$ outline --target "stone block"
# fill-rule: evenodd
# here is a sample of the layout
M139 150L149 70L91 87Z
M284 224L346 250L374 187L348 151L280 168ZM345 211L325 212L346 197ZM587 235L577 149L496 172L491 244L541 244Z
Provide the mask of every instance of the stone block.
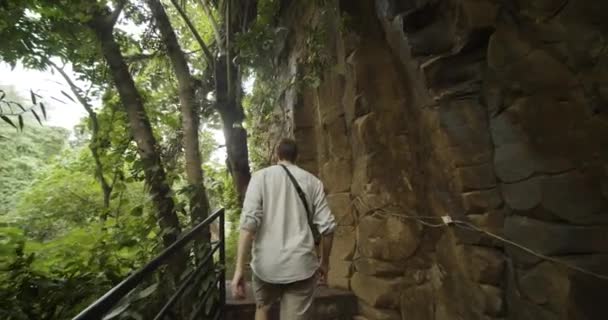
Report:
M444 103L439 110L439 120L442 128L469 128L481 132L487 132L488 125L488 116L486 108L477 101L472 99L470 100L454 100Z
M314 112L314 106L309 104L299 103L295 103L293 110L294 124L296 128L309 128L314 127L317 119L316 116L317 112ZM302 102L301 100L297 102Z
M520 89L526 94L531 94L542 91L551 90L558 90L562 89L566 90L576 84L576 78L564 63L560 62L548 52L543 50L536 49L520 59L509 65L504 70L506 80L516 84L515 89ZM546 72L546 70L551 70L551 72Z
M496 178L492 164L487 163L481 165L458 168L455 171L455 182L457 189L466 192L474 190L494 188L496 185Z
M490 27L494 27L496 17L497 17L499 7L497 3L490 1L467 0L462 2L462 10L463 18L466 24L469 29L477 29Z
M349 138L346 130L346 126L344 121L344 117L340 116L332 122L324 125L323 127L328 148L329 153L329 157L336 159L350 159L351 155L351 148L349 142Z
M466 214L478 214L486 212L497 208L501 206L503 202L500 192L496 189L492 189L488 190L476 191L462 193L463 206Z
M354 261L355 270L363 274L371 276L379 276L384 277L401 276L404 270L403 268L403 264L399 263L392 263L374 259L360 257Z
M598 188L598 177L594 176L586 176L577 172L570 172L570 173L544 177L541 181L542 197L541 203L544 208L551 212L556 216L571 223L588 225L593 224L608 224L608 199L602 195L601 188Z
M521 143L512 143L496 146L495 153L494 162L496 174L502 182L511 182L518 181L531 176L537 168L537 164L534 154L531 153L530 148Z
M445 144L449 147L457 147L463 145L470 145L474 148L480 150L492 150L492 145L491 136L486 129L476 129L465 126L459 127L452 127L444 129L446 135Z
M334 233L334 237L332 249L331 257L341 260L351 260L353 256L355 251L356 239L356 233L354 227L342 227L338 226Z
M332 213L335 217L338 226L354 226L355 222L355 218L353 215L352 205L352 201L349 193L335 193L327 196L327 202L330 208Z
M330 267L328 275L328 283L329 287L347 290L350 290L350 278L352 274L352 261L343 260L338 258L337 259L335 255L330 258Z
M370 306L360 299L358 305L359 309L359 313L364 317L371 320L402 320L399 312L395 310L389 309L373 308L375 307Z
M541 201L542 192L541 185L541 178L533 178L514 183L508 183L502 184L501 188L505 202L511 209L522 211L531 209L539 205Z
M412 255L418 246L420 239L420 227L416 223L409 221L404 221L394 216L376 216L368 215L361 218L357 228L357 238L359 247L359 251L363 257L372 258L387 261L403 261Z
M294 130L294 134L298 147L298 159L301 161L308 161L316 159L317 149L317 142L316 133L314 128L298 128Z
M380 149L379 142L379 131L377 127L378 121L376 114L372 112L356 119L353 125L353 155L355 156L369 154Z
M519 120L514 119L508 111L505 111L497 116L492 118L490 122L490 128L493 142L497 147L500 146L510 144L520 144L526 141L527 134L525 133Z
M404 290L401 295L400 307L402 319L431 320L435 320L435 314L434 309L436 301L436 293L431 283L428 282L421 285L410 287Z
M321 123L330 123L339 117L344 115L344 110L342 104L342 98L344 90L344 77L336 72L332 71L333 72L326 72L324 76L327 78L324 80L323 85L319 87L318 92L319 113L321 119Z
M530 53L532 50L531 44L523 40L516 30L515 30L500 26L490 38L488 46L488 64L490 68L501 70L505 66L521 59Z
M465 259L467 259L467 269L472 280L482 284L499 285L503 277L503 273L505 266L505 260L504 256L500 251L490 248L475 246L466 246L464 251L465 255Z
M553 312L560 313L564 307L563 303L568 300L570 291L570 281L568 275L558 266L550 262L542 262L531 269L527 271L517 271L521 275L518 279L518 286L523 296L535 304L544 306Z
M500 316L503 312L504 308L503 291L499 288L494 286L486 285L481 285L481 290L483 294L485 303L484 313L490 316L495 317Z
M350 188L352 177L352 166L350 161L342 160L330 160L323 165L321 175L326 188L331 193L347 192Z
M439 150L437 152L444 154L443 158L445 162L453 167L462 167L480 165L491 162L493 158L494 149L488 146L480 144L465 143L455 146L454 146Z
M331 268L328 276L327 285L331 288L346 290L350 290L350 278L346 277L342 277L334 275Z
M400 277L382 278L365 275L356 271L351 280L351 287L356 296L372 307L377 308L396 309L399 307L400 293L402 282Z
M507 210L503 209L495 209L497 210L492 210L483 214L466 216L471 223L481 229L497 235L503 235L504 221ZM502 247L505 245L498 240L477 231L471 231L458 228L456 233L461 242L465 244L481 245L485 246Z
M547 255L559 255L583 253L608 253L608 226L576 226L558 223L551 223L519 216L510 216L505 219L504 233L506 237L516 242L537 252ZM525 258L528 254L524 253L519 249L509 246L507 250L510 250L516 260Z

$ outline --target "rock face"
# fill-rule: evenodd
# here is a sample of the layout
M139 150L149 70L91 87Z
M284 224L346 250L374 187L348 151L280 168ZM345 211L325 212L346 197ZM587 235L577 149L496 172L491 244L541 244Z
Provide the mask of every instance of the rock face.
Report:
M608 270L608 54L608 2L592 0L569 1L467 0L376 0L282 1L279 22L290 38L277 58L282 77L318 77L318 86L303 86L297 93L287 92L281 106L291 117L287 129L301 146L302 165L321 177L326 186L329 204L339 221L329 281L332 286L352 290L358 297L360 318L424 320L481 319L605 319L601 302L608 282L529 254L470 227L478 228L509 239L539 253L600 274ZM323 28L322 52L310 52L311 31ZM438 227L442 215L471 224L466 229L460 226ZM304 62L319 56L326 57L320 73Z

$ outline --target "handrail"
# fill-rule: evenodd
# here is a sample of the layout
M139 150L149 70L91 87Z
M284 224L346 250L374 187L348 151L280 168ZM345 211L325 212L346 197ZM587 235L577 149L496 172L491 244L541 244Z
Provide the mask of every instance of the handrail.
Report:
M191 241L206 227L219 217L220 229L219 235L220 263L225 263L224 223L224 209L219 209L197 225L185 233L177 240L144 266L130 275L89 306L75 317L71 320L87 320L100 319L115 306L123 298L140 284L145 277L156 270L165 263L168 258L180 251L185 245ZM225 301L225 276L223 270L219 276L220 290L220 296L221 302ZM215 250L209 253L212 254Z

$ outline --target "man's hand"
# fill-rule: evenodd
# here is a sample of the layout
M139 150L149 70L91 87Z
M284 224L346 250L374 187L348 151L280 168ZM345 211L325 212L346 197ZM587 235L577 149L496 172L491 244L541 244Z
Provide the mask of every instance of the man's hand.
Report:
M327 285L327 279L328 275L329 267L328 263L321 263L321 264L318 270L317 271L318 281L318 285L323 286Z
M246 299L245 283L242 271L241 271L236 270L234 274L233 281L232 279L231 286L232 294L235 299Z

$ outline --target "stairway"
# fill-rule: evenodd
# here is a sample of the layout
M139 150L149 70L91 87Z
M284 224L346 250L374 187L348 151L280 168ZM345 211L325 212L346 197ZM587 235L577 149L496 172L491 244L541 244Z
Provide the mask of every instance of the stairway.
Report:
M320 287L317 291L315 299L313 319L318 320L352 320L357 313L357 301L355 297L351 292L324 287ZM231 296L230 292L227 292L225 320L253 320L256 308L251 287L248 283L247 288L247 298L243 300L236 300ZM270 320L279 320L279 310L278 305L272 307ZM230 283L227 283L227 288L230 288Z

